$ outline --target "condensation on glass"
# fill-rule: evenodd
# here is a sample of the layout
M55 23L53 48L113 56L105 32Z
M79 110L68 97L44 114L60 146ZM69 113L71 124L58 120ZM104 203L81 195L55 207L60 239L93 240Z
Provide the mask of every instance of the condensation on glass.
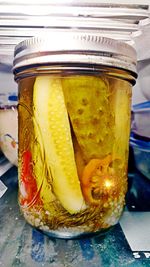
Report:
M28 223L51 236L63 238L71 238L104 232L117 223L124 209L126 192L128 187L127 180L128 154L130 127L130 114L132 87L136 78L136 54L133 48L124 43L110 39L89 34L65 33L58 34L52 33L50 38L37 37L26 40L15 47L14 70L15 79L18 83L19 97L18 111L19 127L19 153L18 157L19 171L19 197L20 209Z

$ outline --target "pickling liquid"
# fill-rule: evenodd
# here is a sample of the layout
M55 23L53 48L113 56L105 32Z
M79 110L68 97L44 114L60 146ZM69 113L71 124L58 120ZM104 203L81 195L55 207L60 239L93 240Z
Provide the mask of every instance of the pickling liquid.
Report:
M57 75L43 75L36 77L30 77L19 80L19 104L18 108L19 114L19 200L21 211L28 222L35 227L53 236L69 238L76 237L86 234L104 231L117 223L123 211L127 189L127 174L130 121L131 91L131 86L129 82L121 79L104 76L76 75L61 76Z

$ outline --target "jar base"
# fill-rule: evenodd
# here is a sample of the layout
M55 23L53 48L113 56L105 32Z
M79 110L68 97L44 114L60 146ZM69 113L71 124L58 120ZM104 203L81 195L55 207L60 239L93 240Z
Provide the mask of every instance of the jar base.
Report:
M65 232L55 231L47 231L36 228L39 231L45 235L51 238L66 239L76 239L85 238L89 238L97 236L102 236L102 237L104 236L114 228L114 226L110 226L110 227L106 229L102 229L94 232L75 233L71 233L66 231Z

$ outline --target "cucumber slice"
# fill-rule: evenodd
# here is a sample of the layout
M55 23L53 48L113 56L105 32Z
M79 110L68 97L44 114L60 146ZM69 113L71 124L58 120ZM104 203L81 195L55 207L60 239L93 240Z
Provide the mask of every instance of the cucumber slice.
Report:
M131 85L127 82L118 79L118 80L115 81L115 85L117 89L117 90L112 99L112 110L114 111L115 117L115 129L114 127L115 135L115 139L113 151L115 156L116 154L121 160L122 158L122 162L126 162L128 159L129 140L130 132L130 123L131 117L130 118L131 113L130 111L131 103Z
M85 209L85 205L81 190L80 183L78 178L77 171L75 163L73 147L71 136L70 127L66 108L60 79L56 78L52 78L45 76L37 77L34 85L33 100L33 107L34 117L42 136L46 165L49 173L51 173L52 179L52 185L53 191L63 207L70 213L73 214ZM37 138L39 135L37 133ZM41 141L39 139L39 144Z

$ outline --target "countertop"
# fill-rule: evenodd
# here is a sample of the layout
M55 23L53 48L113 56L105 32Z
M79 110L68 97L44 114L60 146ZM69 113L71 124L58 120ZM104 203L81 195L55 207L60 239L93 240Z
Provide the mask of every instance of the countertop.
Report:
M129 191L127 195L127 204L120 222L115 226L106 234L102 236L98 236L91 238L71 240L58 239L50 238L32 227L27 223L26 223L19 210L17 195L18 186L17 181L17 167L12 167L0 177L1 181L7 186L7 190L4 195L0 198L0 267L36 267L40 266L61 267L100 267L98 266L107 267L133 267L150 266L150 205L147 204L147 199L144 199L139 193L136 184L137 178L138 176L138 186L140 178L143 182L143 177L139 178L137 173L131 173L129 180ZM145 204L141 205L141 200L139 199L140 206L137 201L137 197L142 197L142 201L145 201ZM148 184L147 188L150 190L149 181L145 180ZM150 196L149 191L148 192L148 196ZM140 189L142 188L140 184Z

